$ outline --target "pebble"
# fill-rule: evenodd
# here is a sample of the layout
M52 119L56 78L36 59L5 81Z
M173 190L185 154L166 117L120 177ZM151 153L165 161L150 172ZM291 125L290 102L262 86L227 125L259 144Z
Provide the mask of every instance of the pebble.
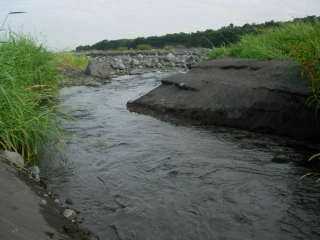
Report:
M73 205L74 204L72 200L68 198L65 200L65 203L69 205Z
M40 205L44 205L43 206L47 205L47 201L44 199L43 198L40 202Z
M76 216L76 212L74 210L70 209L65 209L63 213L63 216L66 218L70 219L71 218L75 218Z
M30 168L31 175L36 181L40 181L40 170L38 166L34 166Z

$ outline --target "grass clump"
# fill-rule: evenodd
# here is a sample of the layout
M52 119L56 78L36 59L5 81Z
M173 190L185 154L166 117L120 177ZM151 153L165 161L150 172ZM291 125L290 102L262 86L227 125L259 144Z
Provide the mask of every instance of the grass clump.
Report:
M81 71L85 70L89 62L88 56L76 54L71 52L59 52L61 53L57 53L54 55L55 57L56 64L59 70L81 70Z
M273 27L262 31L261 34L251 34L243 36L240 41L227 47L223 47L212 50L208 58L215 59L225 57L233 57L263 60L276 59L291 59L302 65L303 73L310 81L312 92L313 93L308 102L319 110L320 106L320 21L316 21L312 23L289 23L283 24L277 27Z
M30 38L25 36L10 37L8 42L0 44L0 149L15 151L21 153L25 160L29 162L35 161L42 146L52 137L57 136L58 130L55 120L54 96L56 95L58 87L59 76L56 65L54 55Z

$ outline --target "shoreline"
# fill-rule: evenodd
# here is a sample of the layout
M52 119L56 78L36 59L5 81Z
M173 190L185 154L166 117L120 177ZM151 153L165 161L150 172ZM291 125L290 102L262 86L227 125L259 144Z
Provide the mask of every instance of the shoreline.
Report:
M58 195L47 191L46 184L42 179L38 182L31 178L29 173L24 170L20 170L13 165L10 161L6 160L0 158L0 181L3 191L0 192L0 207L1 215L0 222L4 222L0 226L0 239L16 240L41 240L45 239L62 240L98 240L99 238L81 225L82 219L79 212L71 207L73 206L62 203ZM67 213L73 213L68 216Z

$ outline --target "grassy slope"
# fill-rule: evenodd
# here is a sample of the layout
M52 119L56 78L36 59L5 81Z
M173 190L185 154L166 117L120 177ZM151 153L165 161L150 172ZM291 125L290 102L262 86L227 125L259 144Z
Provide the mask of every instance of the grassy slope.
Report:
M313 23L294 23L284 24L279 27L270 28L258 35L247 35L241 38L241 42L229 46L215 49L211 52L209 56L211 59L215 59L225 57L231 57L257 59L263 60L272 59L291 59L300 63L303 67L303 72L310 80L313 92L313 96L310 98L310 102L317 108L320 108L320 22Z
M16 38L11 38L8 43L4 43L0 45L0 148L20 152L26 160L31 161L35 160L41 146L49 139L57 135L58 129L55 120L55 111L53 99L57 92L59 77L53 55L44 48L36 44L33 40L26 37L20 37Z

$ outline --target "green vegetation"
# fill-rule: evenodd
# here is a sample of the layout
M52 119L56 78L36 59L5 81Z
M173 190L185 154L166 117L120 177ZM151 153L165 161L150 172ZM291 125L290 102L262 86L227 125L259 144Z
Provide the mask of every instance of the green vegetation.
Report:
M318 109L320 108L320 21L316 21L312 23L305 22L281 24L280 26L271 28L264 30L260 35L251 34L243 36L239 42L226 47L217 48L211 52L209 56L212 59L224 57L232 57L245 58L260 59L264 60L269 59L291 59L302 65L303 73L310 81L313 94L308 102Z
M59 130L56 123L54 98L57 92L59 77L56 65L55 56L49 52L42 46L38 45L35 41L28 37L21 36L19 37L11 37L7 43L0 44L0 148L21 153L25 159L30 163L36 160L38 154L42 146L50 139L57 137Z
M126 47L120 47L116 49L116 50L121 52L130 50Z
M54 55L55 57L56 64L59 70L71 69L72 70L85 70L89 62L89 60L87 56L83 55L77 55L71 52L59 52L61 53L57 53Z
M258 34L262 31L267 28L280 26L283 23L270 21L262 24L246 24L242 26L236 26L231 24L218 30L212 30L200 31L192 33L181 33L169 34L162 36L154 36L145 38L141 37L134 39L104 40L90 46L79 46L76 51L87 50L115 50L120 48L133 49L137 49L139 45L149 45L153 48L163 48L167 46L176 47L202 47L206 48L219 47L226 45L235 43L239 41L241 37L247 34ZM320 19L320 17L310 16L305 18L298 18L291 21L296 23L303 22L308 22L312 23Z
M148 44L141 44L137 45L136 49L139 50L143 50L144 51L153 49L152 48L152 46Z

